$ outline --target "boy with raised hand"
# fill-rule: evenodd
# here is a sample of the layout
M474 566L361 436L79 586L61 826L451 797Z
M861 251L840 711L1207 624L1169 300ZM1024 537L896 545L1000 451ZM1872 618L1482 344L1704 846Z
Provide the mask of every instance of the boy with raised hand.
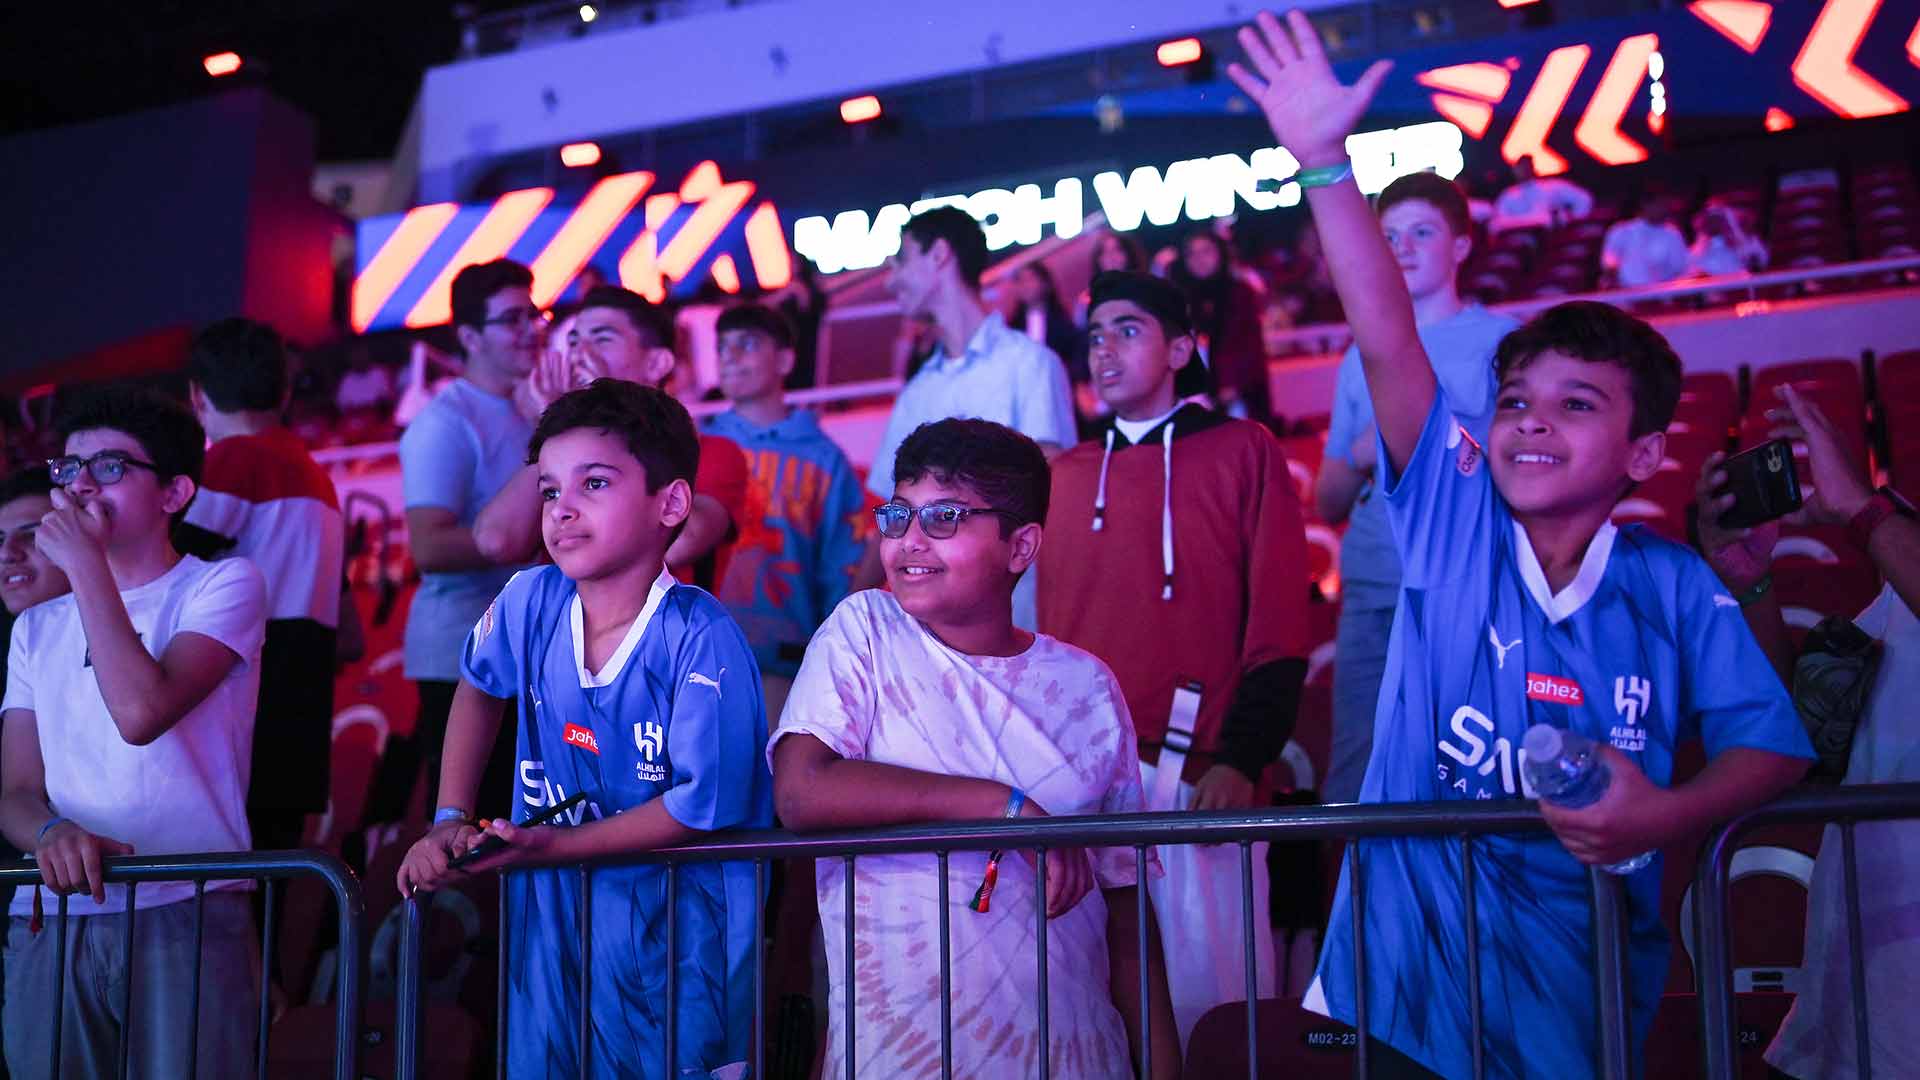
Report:
M1099 274L1091 285L1088 329L1093 386L1113 413L1100 435L1055 459L1047 527L1054 542L1040 550L1039 629L1098 655L1114 671L1135 723L1147 811L1247 810L1255 805L1258 779L1282 748L1293 726L1306 667L1309 573L1298 497L1280 444L1264 426L1181 401L1179 377L1197 367L1188 301L1172 283L1148 274L1122 271ZM1244 965L1220 960L1220 943L1238 940L1243 921L1239 850L1236 846L1170 845L1157 849L1167 874L1148 882L1164 937L1173 1004L1183 1039L1209 1007L1246 997ZM1253 879L1258 987L1271 994L1274 975L1267 874ZM1178 629L1169 635L1145 630L1153 625Z
M1347 522L1340 557L1341 599L1334 670L1331 762L1320 793L1326 802L1354 802L1371 751L1374 717L1400 584L1400 568L1384 500L1376 496L1374 414L1357 346L1347 349L1338 371L1325 452L1313 493L1321 518L1332 524ZM1452 181L1423 171L1398 178L1383 189L1374 206L1380 230L1404 276L1421 342L1459 420L1483 444L1494 405L1493 355L1501 338L1518 325L1512 318L1463 301L1456 288L1457 272L1472 250L1468 199Z
M776 721L811 635L855 585L871 523L860 482L843 450L824 433L813 411L788 406L783 385L795 362L793 333L783 316L770 308L749 303L723 311L717 322L719 385L733 407L703 424L705 431L732 441L746 454L749 474L748 494L726 575L717 585L716 595L735 617L755 650L770 720Z
M813 638L771 746L780 819L800 830L959 820L1139 811L1142 794L1126 700L1104 663L1069 644L1014 626L1012 589L1039 552L1049 496L1047 461L1034 440L990 421L949 419L919 426L901 445L891 465L892 497L875 511L889 590L866 589L843 600ZM858 861L856 925L844 925L846 874L839 860L819 859L815 874L831 984L825 1076L845 1071L845 994L855 992L855 1072L868 1078L939 1074L941 1033L938 864L931 854L867 856ZM1150 937L1152 1078L1175 1076L1179 1059L1153 922L1139 926L1135 854L1128 849L1052 849L1046 852L1049 1060L1058 1077L1128 1077L1140 1043L1139 934ZM1025 859L956 851L947 858L954 1075L1035 1076L1042 1051L1035 1033L1035 874ZM858 945L854 972L843 970L846 934Z
M168 538L195 494L205 434L186 408L151 391L120 385L92 391L74 403L59 420L65 453L48 464L57 489L33 541L69 579L73 592L22 611L14 627L4 705L0 829L20 849L33 852L46 886L15 895L6 958L5 1052L15 1075L41 1075L51 1057L52 1010L61 1009L61 1061L81 1075L110 1075L122 1034L131 1039L131 1059L161 1075L183 1074L195 1026L190 1012L196 967L199 981L197 1062L202 1076L231 1077L252 1068L258 953L243 881L211 883L199 928L191 883L153 883L133 893L138 915L131 972L125 965L128 887L103 884L104 857L245 851L250 847L246 800L266 605L262 575L244 558L209 563L177 552ZM70 895L65 949L36 916L58 903L54 894ZM117 989L132 979L130 1014ZM55 998L56 963L65 964L61 996Z
M564 352L549 351L549 358L535 371L518 403L535 423L552 399L606 376L655 388L664 386L675 366L673 321L665 309L622 287L602 286L589 291L573 321ZM683 580L710 589L725 576L731 542L738 532L748 485L745 458L737 446L720 436L704 435L699 438L699 472L689 479L693 490L691 513L666 555L667 565ZM474 540L481 552L498 563L522 563L540 556L542 507L535 465L528 464L495 494L474 521Z
M690 511L699 444L687 410L659 389L603 378L550 404L532 436L545 542L556 562L517 574L477 623L466 645L448 733L435 824L411 849L397 877L402 894L437 887L464 874L519 867L549 867L511 876L503 925L514 956L507 969L509 1075L573 1075L588 1052L596 1075L739 1077L750 1056L756 892L752 867L743 863L689 865L679 870L676 942L666 941L665 869L658 865L607 866L592 871L591 1045L579 1046L580 874L567 864L678 845L720 829L770 826L770 783L763 757L767 731L752 655L737 626L714 598L665 572L665 554ZM510 699L520 706L514 821L473 821L471 812L482 767ZM678 970L676 1061L664 1062L666 965L671 957ZM549 826L517 825L578 793L587 799ZM506 846L461 870L449 863L490 837Z
M1496 359L1497 407L1484 445L1464 432L1421 344L1404 280L1352 178L1342 145L1390 66L1378 62L1351 87L1336 80L1310 23L1295 11L1284 26L1268 13L1239 35L1254 70L1232 64L1229 75L1265 112L1280 142L1292 150L1359 348L1378 423L1382 489L1404 564L1401 596L1362 803L1507 798L1526 795L1517 749L1528 726L1543 722L1595 737L1612 780L1602 800L1580 810L1541 806L1557 837L1488 837L1473 845L1487 1076L1592 1076L1597 1056L1589 865L1608 865L1663 846L1774 797L1804 772L1810 748L1785 692L1710 569L1692 551L1607 519L1622 494L1658 469L1679 387L1679 360L1651 327L1603 304L1569 303L1549 310L1503 340ZM1470 1075L1474 1059L1461 846L1456 838L1362 840L1347 849L1366 877L1367 1004L1376 1075ZM1636 1047L1643 1041L1668 970L1668 946L1658 913L1660 871L1646 868L1629 877L1631 989ZM1354 929L1344 876L1308 1007L1354 1021ZM1711 760L1693 780L1671 788L1673 746L1697 734Z

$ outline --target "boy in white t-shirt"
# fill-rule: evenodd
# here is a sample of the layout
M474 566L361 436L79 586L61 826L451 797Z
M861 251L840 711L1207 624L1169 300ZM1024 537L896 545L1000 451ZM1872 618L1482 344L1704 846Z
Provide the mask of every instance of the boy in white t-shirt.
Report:
M1050 470L1038 443L1008 428L985 420L948 419L920 426L902 442L892 466L892 498L875 511L889 590L865 590L844 599L812 639L771 744L776 807L786 826L802 830L936 821L1140 811L1143 797L1132 722L1115 676L1093 654L1013 625L1013 586L1038 553L1050 490ZM1155 923L1138 924L1136 857L1130 849L1047 850L1048 1055L1053 1077L1129 1077L1140 1046L1139 935L1147 934L1154 1079L1178 1073L1178 1048ZM937 1075L942 1067L938 872L933 854L867 856L856 863L856 972L844 971L846 874L840 860L820 860L815 874L831 979L826 1076L844 1072L846 993L854 989L856 1074L871 1077ZM1038 1073L1035 877L1031 853L954 852L948 858L953 1074L1029 1077Z
M5 1056L15 1075L41 1075L52 1060L55 1007L59 1009L62 1072L104 1076L114 1070L123 1032L141 1075L185 1075L194 971L199 970L197 1063L201 1076L232 1077L252 1067L258 959L243 882L211 884L204 908L204 948L195 956L196 915L189 883L151 883L132 893L137 916L132 972L125 965L129 887L103 884L104 857L246 850L250 847L245 805L265 615L265 583L251 563L236 558L211 564L175 551L169 533L192 500L204 454L204 431L184 406L145 389L110 385L79 400L59 422L66 454L48 463L58 489L34 539L44 556L69 577L73 592L24 611L14 626L4 700L0 832L36 859L46 885L14 897L6 951ZM69 896L64 949L42 918ZM131 1013L122 1009L122 984L132 978ZM64 966L56 1000L56 963Z

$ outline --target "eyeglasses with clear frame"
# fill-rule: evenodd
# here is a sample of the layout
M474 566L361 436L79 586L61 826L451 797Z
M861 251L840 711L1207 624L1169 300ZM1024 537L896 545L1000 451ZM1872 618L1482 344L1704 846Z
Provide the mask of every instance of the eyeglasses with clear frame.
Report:
M952 538L966 518L973 515L988 514L1011 519L1018 523L1018 514L995 508L974 508L946 502L934 502L915 507L899 501L891 501L874 508L874 514L877 528L882 536L891 539L898 539L906 535L912 519L917 516L922 531L932 540Z
M47 460L49 476L53 483L63 488L68 487L77 481L83 468L100 486L109 486L118 483L124 476L128 466L138 467L158 473L158 468L153 463L136 459L123 451L106 450L85 458L75 455L68 455Z

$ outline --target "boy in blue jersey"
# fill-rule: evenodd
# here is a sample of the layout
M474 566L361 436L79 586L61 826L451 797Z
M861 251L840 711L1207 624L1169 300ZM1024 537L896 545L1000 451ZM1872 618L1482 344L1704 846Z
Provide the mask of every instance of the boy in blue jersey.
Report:
M521 572L502 591L469 636L450 720L435 825L409 853L397 879L403 895L460 877L449 861L493 835L508 846L466 868L471 873L525 866L550 867L511 876L502 927L509 939L507 1071L515 1076L575 1075L586 1052L594 1075L651 1078L743 1075L749 1055L756 892L748 864L697 864L679 870L675 941L669 942L663 867L596 868L592 879L591 1045L579 1046L580 875L566 864L681 844L718 829L771 825L771 787L764 756L766 730L759 686L746 639L716 600L664 572L665 553L688 515L700 449L691 418L669 394L633 383L605 378L558 398L541 417L530 442L544 506L541 532L555 564ZM521 705L514 822L469 820L486 752L510 699ZM675 1061L664 1062L667 963L678 971ZM548 827L516 825L577 793L588 799Z
M1595 1073L1597 1040L1587 864L1607 865L1662 846L1773 797L1801 776L1811 751L1788 698L1713 572L1690 550L1607 520L1616 501L1659 468L1680 378L1678 358L1653 329L1603 304L1572 303L1553 308L1504 339L1496 355L1497 403L1484 445L1464 432L1421 344L1406 287L1347 165L1342 145L1390 67L1378 62L1349 88L1334 78L1312 26L1296 11L1285 26L1268 13L1239 35L1254 70L1233 64L1231 78L1263 108L1280 142L1293 151L1365 369L1379 428L1380 480L1404 569L1363 803L1528 796L1517 749L1533 722L1578 730L1597 739L1613 781L1601 801L1577 811L1542 805L1555 837L1488 837L1474 846L1486 1076L1571 1078ZM1348 849L1366 878L1367 1008L1377 1076L1470 1075L1473 1061L1461 845L1454 839L1381 839ZM1643 1041L1666 976L1669 949L1658 916L1660 871L1646 868L1629 878L1631 978L1636 1040ZM1308 1007L1351 1021L1355 1017L1354 930L1344 877ZM1699 776L1671 788L1673 746L1697 735L1711 759Z
M844 451L824 433L814 412L788 405L783 383L795 364L794 335L785 318L771 308L749 303L723 311L717 322L719 386L733 407L703 424L703 432L733 441L745 454L750 479L731 557L715 591L744 631L759 664L769 720L776 723L809 639L839 602L853 590L865 553L867 499Z

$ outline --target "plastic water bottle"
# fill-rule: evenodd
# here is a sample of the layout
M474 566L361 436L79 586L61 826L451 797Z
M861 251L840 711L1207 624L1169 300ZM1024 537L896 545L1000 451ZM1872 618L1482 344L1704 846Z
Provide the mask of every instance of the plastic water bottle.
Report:
M1523 744L1526 759L1524 768L1527 779L1541 799L1569 809L1580 809L1594 804L1605 794L1611 779L1610 772L1599 756L1594 741L1576 732L1562 730L1546 724L1535 724L1525 733ZM1630 874L1648 865L1656 853L1650 851L1602 868L1618 876Z

